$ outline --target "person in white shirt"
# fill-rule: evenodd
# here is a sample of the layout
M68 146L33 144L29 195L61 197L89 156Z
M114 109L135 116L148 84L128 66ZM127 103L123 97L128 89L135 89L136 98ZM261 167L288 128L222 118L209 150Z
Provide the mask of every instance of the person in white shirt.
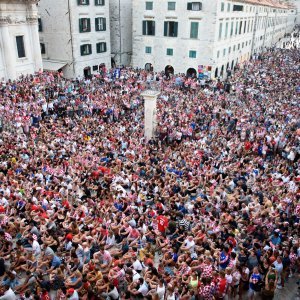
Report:
M142 271L143 267L141 263L137 258L133 263L132 266L135 271L140 272Z
M35 257L39 257L39 256L41 253L41 249L40 245L37 240L35 240L32 238L29 239L29 240L32 244L32 250L33 254Z
M0 300L16 300L17 298L14 292L10 287L9 285L5 285L5 287L6 291L5 291L3 296L0 297Z
M194 253L195 249L195 241L194 241L192 236L189 236L184 242L182 247L181 248L182 251L188 251L192 254Z
M79 296L77 291L75 289L71 288L67 290L67 299L70 300L79 300Z

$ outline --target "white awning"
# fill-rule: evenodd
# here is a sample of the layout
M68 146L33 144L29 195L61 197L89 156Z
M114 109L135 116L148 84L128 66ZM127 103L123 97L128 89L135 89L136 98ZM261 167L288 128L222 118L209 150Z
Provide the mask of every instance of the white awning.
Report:
M56 71L62 68L66 65L67 65L67 62L58 61L52 60L43 60L43 69L45 70L52 71Z

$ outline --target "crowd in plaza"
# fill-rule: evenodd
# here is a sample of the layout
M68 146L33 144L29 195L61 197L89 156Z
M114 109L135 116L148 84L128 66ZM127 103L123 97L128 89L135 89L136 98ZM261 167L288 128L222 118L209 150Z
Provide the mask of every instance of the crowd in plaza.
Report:
M3 82L0 88L1 135L0 140L0 253L1 299L89 299L217 300L226 299L253 299L262 294L264 299L272 299L278 289L282 289L290 277L298 277L300 264L300 199L299 189L300 173L299 70L300 52L295 49L270 49L257 58L243 64L225 83L217 80L202 84L195 79L182 75L172 76L128 68L122 69L120 78L114 78L113 72L106 72L92 78L67 80L61 74L43 73L24 77L17 81ZM161 91L158 103L156 136L148 142L144 138L144 109L141 91L153 82Z

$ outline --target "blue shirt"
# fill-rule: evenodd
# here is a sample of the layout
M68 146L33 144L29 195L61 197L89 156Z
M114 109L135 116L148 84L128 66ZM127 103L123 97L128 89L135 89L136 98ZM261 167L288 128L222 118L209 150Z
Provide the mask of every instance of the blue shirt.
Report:
M55 268L60 266L61 262L60 258L58 256L54 256L51 263L51 267L54 267Z

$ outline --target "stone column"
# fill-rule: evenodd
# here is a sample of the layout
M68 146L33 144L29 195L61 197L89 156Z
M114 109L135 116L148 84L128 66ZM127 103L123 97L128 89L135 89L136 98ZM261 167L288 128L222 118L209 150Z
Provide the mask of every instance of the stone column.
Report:
M37 16L33 15L27 17L27 23L29 24L31 33L32 43L31 47L32 51L34 66L34 71L37 72L41 69L42 69L42 60L40 47L40 43L38 29L38 20Z
M4 59L3 63L5 64L6 75L6 79L15 79L16 75L15 68L15 60L16 62L15 52L12 46L11 35L10 37L8 25L9 23L7 18L5 17L0 17L0 27L2 39L3 59Z
M144 99L144 122L145 138L147 142L154 136L155 131L157 122L156 117L156 108L157 98L160 93L159 91L151 90L145 90L141 95Z

